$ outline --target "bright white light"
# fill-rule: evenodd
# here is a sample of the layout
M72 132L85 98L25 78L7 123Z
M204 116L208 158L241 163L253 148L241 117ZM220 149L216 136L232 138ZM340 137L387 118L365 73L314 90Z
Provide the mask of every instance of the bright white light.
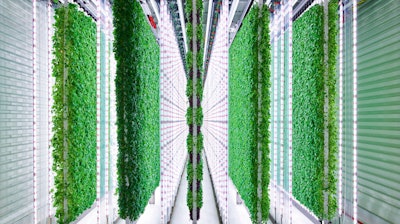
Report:
M281 214L283 214L284 207L284 158L283 160L284 154L284 111L285 107L284 103L285 93L284 91L285 73L284 67L285 63L285 43L284 45L285 37L285 20L286 8L285 6L281 7L280 14L281 21L280 22L281 27L279 28L281 29L280 36L281 52L280 67L280 78L281 76L280 83L280 127L280 179L281 193L280 191L281 199Z
M293 2L294 1L290 0L288 2L289 15L288 28L289 39L288 60L289 58L288 65L288 79L289 77L288 83L289 81L288 98L288 118L289 122L288 126L289 130L289 182L289 223L291 224L292 222L292 209L293 204L292 197L292 146L292 93L292 84L293 78L292 65L293 61L292 54L293 32L292 26L293 20Z
M96 103L97 101L96 110L96 124L97 128L96 135L96 200L97 220L97 224L100 224L100 131L99 133L100 127L100 106L101 102L100 95L100 39L101 15L100 0L97 0L96 3L97 21L96 19Z
M274 126L274 177L275 191L274 195L275 201L274 199L275 210L277 207L278 191L277 184L278 186L277 179L277 153L278 147L277 143L278 139L277 134L277 130L278 120L277 122L278 112L277 108L278 104L278 95L277 91L278 85L277 77L278 70L277 65L278 67L277 59L278 61L278 52L277 48L278 42L278 35L279 31L280 15L276 13L275 12L273 23L274 21L274 57L274 90L274 116L273 120Z
M357 0L353 0L353 210L354 224L358 224L357 201L357 164L357 92L357 88L358 84L357 83L358 79L357 68L357 16Z
M342 198L343 197L342 190L342 178L343 160L342 156L343 148L343 4L341 0L339 4L340 4L339 27L339 138L338 136L339 144L339 175L338 180L339 178L338 195L338 212L339 216L341 216L343 211Z
M33 12L32 35L32 41L33 53L32 57L33 73L33 211L34 209L33 219L35 224L38 222L37 215L37 197L38 199L37 185L37 138L36 134L37 130L37 112L36 108L37 104L37 88L36 84L37 78L37 60L36 56L37 50L37 46L36 25L37 27L36 9L37 5L36 0L32 1Z

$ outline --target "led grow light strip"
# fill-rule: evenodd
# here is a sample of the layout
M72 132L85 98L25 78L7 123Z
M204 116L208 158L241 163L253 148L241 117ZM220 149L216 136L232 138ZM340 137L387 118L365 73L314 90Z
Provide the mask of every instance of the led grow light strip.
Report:
M274 105L273 110L274 114L273 119L274 131L273 129L274 137L274 148L273 146L274 152L273 154L274 158L274 174L273 172L274 180L274 204L275 210L276 212L277 204L277 118L276 120L277 114L277 47L278 27L278 22L280 21L276 21L279 19L277 12L274 15L273 25L274 37L274 51L273 55L274 59L274 82L273 86L274 86L273 90L274 98Z
M338 212L339 218L342 214L343 210L342 200L343 194L342 190L343 160L342 156L343 148L343 3L344 2L340 1L339 6L340 7L339 12L339 134L338 138L339 142L339 171L338 176L339 182L338 191Z
M109 69L109 41L110 29L109 10L106 10L105 15L105 27L106 25L105 32L105 70L106 74L105 78L105 108L106 112L105 119L105 143L106 141L105 148L105 209L106 221L108 221L109 211L108 207L109 205L108 195L109 191L108 192L109 185L108 183L109 179L109 164L110 166L109 157L109 131L109 96L109 85L110 85L108 76L109 77L110 76ZM107 4L107 9L111 8Z
M357 201L357 145L357 91L357 85L358 87L357 80L358 80L357 73L357 0L353 0L353 216L353 220L354 224L358 224Z
M52 44L51 43L51 36L52 38L51 31L51 18L52 20L51 13L51 1L49 1L47 5L47 15L48 41L47 45L48 55L48 109L48 151L47 149L48 155L48 198L47 196L48 202L47 200L48 206L48 216L49 220L50 220L52 213L51 209L52 205L52 195L51 191L52 185L52 166L51 133L51 128L52 124L51 119L51 86L51 49Z
M286 4L281 6L280 15L281 19L280 23L281 27L280 38L281 49L280 72L280 78L281 76L280 83L280 127L280 182L281 190L280 194L281 200L281 217L283 216L284 202L284 192L283 194L284 188L284 158L283 160L284 154L284 111L285 107L284 103L285 93L284 88L285 76L284 63L285 65L284 59L285 61L285 42L284 44L285 38L285 13Z
M224 75L225 75L224 80L225 80L224 93L223 97L226 97L225 104L226 111L225 114L226 126L225 124L226 129L224 133L226 140L228 146L228 141L229 137L228 133L229 127L229 105L228 101L229 97L229 87L228 89L229 83L229 76L228 72L229 66L229 57L228 24L229 8L229 4L228 0L223 0L223 4L222 13L224 20L220 19L224 28L222 29L224 44L223 52L226 64ZM229 165L228 159L229 153L227 145L226 147L223 148L223 157L224 165L223 163L225 173L224 178L224 192L223 197L225 205L224 222L226 224L228 223L228 184L228 173Z
M37 112L36 108L37 102L37 88L36 84L37 78L37 59L36 55L37 51L37 43L36 28L37 24L36 19L37 21L36 14L36 6L37 8L36 0L32 1L33 12L32 10L33 15L32 22L32 63L33 71L32 69L33 75L33 112L33 168L33 223L35 224L38 222L37 215L37 199L38 195L37 188L37 163L36 165L37 159L37 138L36 134L37 130Z
M292 208L293 204L292 197L292 149L293 151L292 144L292 99L292 89L293 75L292 66L293 60L292 55L293 31L292 27L293 23L293 2L294 1L290 0L288 2L289 7L288 16L289 14L288 29L288 42L289 40L288 47L288 80L289 84L288 85L288 96L289 94L288 103L288 134L289 162L289 182L288 186L289 190L289 224L293 223L292 222Z
M96 198L97 218L97 224L100 224L100 127L100 99L100 62L100 33L101 17L100 4L100 0L95 1L96 7L97 16L96 25L96 131L96 142L97 140L96 147Z
M167 184L165 178L164 172L166 172L165 166L166 162L165 149L163 146L164 142L164 126L163 122L165 119L165 114L163 102L164 100L163 96L164 90L164 85L165 80L166 72L164 68L165 61L164 56L165 56L164 49L165 51L164 41L166 29L165 24L166 24L165 20L167 16L164 11L165 5L165 0L160 0L160 15L161 13L160 22L160 91L159 95L160 101L160 154L161 158L160 165L160 170L161 192L161 212L160 223L163 224L167 223L166 218L167 214L166 213L166 200L165 196L166 196L164 192Z

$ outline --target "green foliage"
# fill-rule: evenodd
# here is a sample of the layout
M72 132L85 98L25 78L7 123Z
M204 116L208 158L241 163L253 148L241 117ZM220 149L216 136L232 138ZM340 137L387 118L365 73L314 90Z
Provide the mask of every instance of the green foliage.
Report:
M115 0L113 6L115 46L114 50L117 63L116 89L117 107L117 128L119 151L117 163L118 171L118 189L119 197L118 201L120 217L136 220L144 210L152 194L159 183L160 173L159 98L159 47L144 14L139 2L135 0Z
M188 187L187 194L187 205L190 212L193 208L193 193L192 189L189 189Z
M261 202L262 220L268 220L269 216L269 208L270 202L269 198L268 189L270 178L269 170L270 164L269 153L270 155L269 145L270 133L269 135L270 111L270 89L271 85L270 80L270 66L271 60L270 49L270 45L269 41L264 41L270 39L269 32L269 8L264 4L262 8L262 17L259 25L261 26L261 38L262 42L258 44L261 55L261 60L259 64L259 70L262 75L262 101L261 114L262 114L260 127L261 131L262 155L262 176L261 180L262 186L262 197Z
M197 199L197 206L198 208L202 208L203 204L203 192L201 187L197 192L197 197L196 195Z
M324 50L323 46L324 42L323 6L317 5L311 8L293 23L293 172L293 195L319 217L322 217L323 213L324 165L324 62Z
M197 142L197 153L201 154L202 150L204 149L203 142L203 137L202 133L199 133L196 140Z
M53 148L53 170L55 174L55 189L54 204L58 223L70 223L92 205L96 198L96 27L94 22L77 9L77 5L69 4L56 9L55 14L55 34L53 38L54 47L53 52L55 56L53 60L53 75L55 82L53 93L54 104L52 109L53 115L53 130L54 134L51 141ZM65 208L64 199L67 203Z
M202 46L203 30L201 26L201 21L203 5L201 0L196 0L196 7L195 18L193 18L193 10L192 1L186 1L185 13L187 22L187 43L189 47L186 57L186 66L188 73L188 80L186 88L186 94L189 100L190 104L186 114L187 124L190 126L187 141L187 149L189 153L189 156L194 156L194 158L199 158L199 161L196 160L197 165L193 164L193 158L189 158L189 162L187 168L187 177L189 182L187 200L188 207L191 212L191 219L196 219L192 213L193 209L202 208L202 191L196 188L197 192L192 192L193 190L191 184L201 183L202 177L202 166L201 155L203 147L203 136L195 130L200 130L203 120L203 114L201 106L196 108L192 106L201 104L203 92L202 72L203 52ZM193 49L193 44L201 47L195 51ZM196 34L196 43L193 43L194 37ZM196 17L198 20L194 25L193 23ZM194 27L196 27L196 33L192 32ZM193 194L196 193L196 197L194 201ZM197 104L196 99L197 100L201 101ZM195 62L196 67L193 66ZM195 75L195 70L197 71Z
M188 153L192 153L193 151L193 144L194 146L193 141L194 143L193 138L193 137L189 132L189 135L187 137L187 147Z
M319 5L314 6L295 22L293 28L293 70L294 74L293 81L293 170L297 170L293 174L293 193L295 197L312 211L320 218L330 219L334 217L337 208L336 193L337 152L338 148L337 142L338 138L338 133L336 115L337 111L336 78L337 38L338 29L337 0L331 0L328 5L328 50L327 79L329 105L328 118L329 145L328 166L328 186L325 190L324 183L324 105L325 101L324 90L324 76L325 66L323 62L324 58L324 34L323 7ZM324 191L328 192L328 214L324 214Z
M337 201L335 196L337 191L336 187L337 185L337 177L336 179L337 165L338 141L337 112L337 105L336 98L337 100L336 84L337 76L336 67L336 63L338 48L337 40L338 30L338 17L337 10L338 0L330 0L328 7L328 25L329 29L328 36L328 79L329 103L329 114L328 116L329 122L328 126L329 130L329 158L328 162L329 166L329 170L328 179L329 183L327 191L328 191L328 219L332 219L337 211Z
M270 50L269 39L269 14L268 9L265 5L261 10L257 7L253 7L244 20L241 28L237 34L229 52L229 63L230 67L229 78L229 167L240 167L240 169L229 169L229 174L250 212L252 221L257 222L257 197L258 151L257 144L258 140L257 135L259 129L261 131L262 155L262 189L261 208L263 221L268 219L269 209L269 198L268 194L269 174L269 117L270 99L269 95L270 81ZM261 115L261 123L259 128L257 123L258 107L258 75L260 71L261 77L261 81L262 87L261 91L262 103L260 110ZM258 29L260 25L262 41L258 42ZM261 61L257 60L259 51L261 55Z
M192 125L193 123L193 107L188 107L186 115L187 123L188 125Z
M189 99L190 98L193 96L193 81L192 79L188 79L187 82L186 91L186 95Z
M253 161L257 161L256 134L255 128L257 124L256 109L254 102L257 91L255 87L257 83L253 76L257 76L257 42L255 41L257 37L257 12L253 7L243 21L241 29L238 32L230 48L229 55L229 63L230 67L229 72L229 167L233 167L229 170L229 174L250 212L253 222L256 218L257 180L257 171Z
M203 121L203 114L201 106L199 109L198 107L195 111L197 112L193 115L195 116L195 121L197 126L201 126Z

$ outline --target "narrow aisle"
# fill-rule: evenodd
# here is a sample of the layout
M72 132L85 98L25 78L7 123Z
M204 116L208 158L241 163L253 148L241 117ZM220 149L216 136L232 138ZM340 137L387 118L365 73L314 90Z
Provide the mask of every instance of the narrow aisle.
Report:
M197 224L216 224L220 223L218 213L217 206L215 200L212 183L210 177L209 169L203 154L203 179L202 183L203 191L203 206L200 212L200 218ZM189 218L189 211L186 202L187 187L186 172L186 167L180 183L180 184L174 208L171 215L171 219L170 223L174 224L193 223Z

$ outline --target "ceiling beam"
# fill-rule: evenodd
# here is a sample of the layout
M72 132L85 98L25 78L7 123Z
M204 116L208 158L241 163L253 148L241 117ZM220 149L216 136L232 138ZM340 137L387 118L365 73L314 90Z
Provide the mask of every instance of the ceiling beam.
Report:
M155 15L157 19L157 21L160 21L160 18L159 9L156 2L154 1L156 0L150 0L150 3L155 13Z
M206 37L204 44L204 48L203 63L203 67L205 67L205 62L207 59L206 55L207 57L208 48L207 50L209 43L209 34L211 27L211 18L213 10L213 0L209 0L208 5L207 17L206 34L205 39Z
M237 10L239 4L239 0L233 0L230 10L229 14L228 23L228 30L231 27L232 23L233 20Z
M182 1L184 0L177 0L178 7L180 20L181 24L182 32L183 36L184 44L185 53L187 53L188 49L187 42L186 30L185 19L184 21L185 16L183 8L183 4Z

